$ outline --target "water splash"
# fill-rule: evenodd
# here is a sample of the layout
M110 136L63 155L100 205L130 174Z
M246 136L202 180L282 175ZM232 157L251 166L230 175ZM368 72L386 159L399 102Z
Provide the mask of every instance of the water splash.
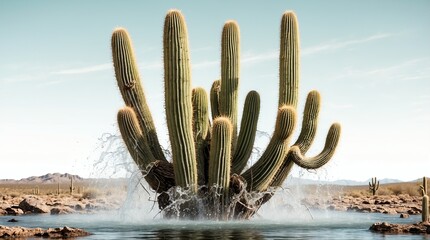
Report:
M119 134L105 133L99 139L99 144L94 152L98 154L98 158L94 161L92 177L108 176L110 179L119 176L125 176L127 180L127 188L125 200L120 211L120 218L125 220L134 219L138 221L153 219L160 219L167 215L171 218L182 219L181 213L192 211L198 212L196 219L208 219L231 220L234 214L232 214L237 204L241 204L241 198L251 205L255 204L260 208L257 203L265 194L269 194L273 195L272 199L262 206L260 212L253 218L279 218L279 220L287 218L301 218L306 220L313 219L313 214L309 207L302 201L308 196L300 186L292 186L276 190L270 189L266 192L251 192L233 196L229 206L222 206L222 195L216 194L223 191L215 186L208 190L207 187L199 187L199 195L190 194L190 190L177 187L167 191L167 195L170 202L166 208L160 210L157 202L160 195L153 191L146 182L143 175L134 162L131 157ZM252 154L248 166L257 161L261 156L263 152L259 146L254 146ZM258 131L256 143L261 143L270 140L270 135L264 132ZM163 149L167 157L171 158L171 154L170 149ZM322 185L317 187L316 194L323 189L323 191L327 191ZM300 170L299 177L304 175L310 171ZM213 212L213 207L218 210ZM208 209L210 205L212 209ZM209 215L214 214L218 216Z

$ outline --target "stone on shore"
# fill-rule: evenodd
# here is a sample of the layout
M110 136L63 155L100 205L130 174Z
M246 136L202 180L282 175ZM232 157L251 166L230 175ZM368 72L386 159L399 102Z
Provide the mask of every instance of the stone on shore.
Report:
M25 238L32 237L55 238L60 238L64 239L67 238L71 238L87 236L91 234L81 229L68 227L66 226L62 228L50 228L46 229L38 228L26 228L17 226L13 227L9 227L0 225L0 238Z

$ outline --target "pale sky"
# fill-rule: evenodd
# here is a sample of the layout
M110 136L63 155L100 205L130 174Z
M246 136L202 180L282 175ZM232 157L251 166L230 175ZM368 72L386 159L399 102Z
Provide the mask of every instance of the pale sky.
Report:
M100 136L104 133L118 134L115 113L124 105L117 87L111 61L110 38L113 29L120 26L128 29L133 41L143 84L162 144L168 146L163 104L162 33L165 13L174 7L184 14L188 28L192 69L192 84L209 90L212 82L220 76L220 44L222 25L229 19L237 20L241 31L241 52L240 113L247 91L256 90L260 93L262 106L258 129L269 133L273 131L277 104L279 31L281 15L286 10L294 10L299 18L301 45L301 76L299 112L303 111L304 101L309 90L318 89L323 97L317 139L308 154L317 154L323 147L326 134L331 122L341 122L343 132L338 149L332 161L316 173L307 173L295 168L293 175L297 176L304 173L306 177L333 180L340 179L365 180L371 177L411 180L430 175L430 94L430 1L393 1L341 1L164 1L26 1L4 0L0 2L0 112L0 178L20 178L52 172L67 172L85 177L97 175L93 166L99 155Z

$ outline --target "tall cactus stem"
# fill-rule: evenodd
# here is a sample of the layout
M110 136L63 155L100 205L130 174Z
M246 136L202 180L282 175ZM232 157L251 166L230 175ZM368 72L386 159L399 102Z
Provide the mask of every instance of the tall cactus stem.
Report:
M158 139L153 119L146 101L146 98L141 83L137 65L135 58L131 40L127 31L123 28L118 28L113 31L111 41L112 53L116 79L121 93L126 105L133 108L137 115L139 120L139 123L144 132L144 136L149 144L151 151L157 160L166 160Z
M227 199L229 191L230 177L231 148L231 142L233 129L229 118L223 117L219 117L214 120L213 125L212 133L211 146L209 158L209 170L208 187L216 189L216 193L222 198L221 201L222 205L227 204Z
M298 100L299 78L299 30L297 18L294 12L288 11L283 14L281 22L280 58L279 67L280 74L279 76L280 80L279 85L279 97L278 106L286 105L290 105L296 108Z
M197 191L197 176L196 157L192 131L192 118L191 87L191 76L189 59L188 40L185 19L179 11L172 10L167 13L164 24L163 41L165 96L166 117L172 151L175 180L176 184L181 187L190 187L194 193Z
M230 118L233 129L232 150L234 153L237 139L237 115L238 95L239 75L240 35L238 24L234 21L227 21L224 26L222 31L221 52L221 79L220 102L220 109L221 116L226 116Z
M259 94L255 91L250 91L245 99L245 103L243 111L240 130L237 143L237 147L232 160L232 173L240 174L245 167L247 162L251 155L255 139L257 127L258 120L260 111L260 98Z

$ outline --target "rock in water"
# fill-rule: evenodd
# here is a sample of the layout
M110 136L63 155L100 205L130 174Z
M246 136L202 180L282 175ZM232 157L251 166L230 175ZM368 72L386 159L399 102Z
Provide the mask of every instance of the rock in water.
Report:
M419 222L421 223L407 224L395 224L384 222L377 222L379 223L375 223L368 229L374 232L386 233L393 234L426 234L430 233L430 223L426 222L427 223Z

